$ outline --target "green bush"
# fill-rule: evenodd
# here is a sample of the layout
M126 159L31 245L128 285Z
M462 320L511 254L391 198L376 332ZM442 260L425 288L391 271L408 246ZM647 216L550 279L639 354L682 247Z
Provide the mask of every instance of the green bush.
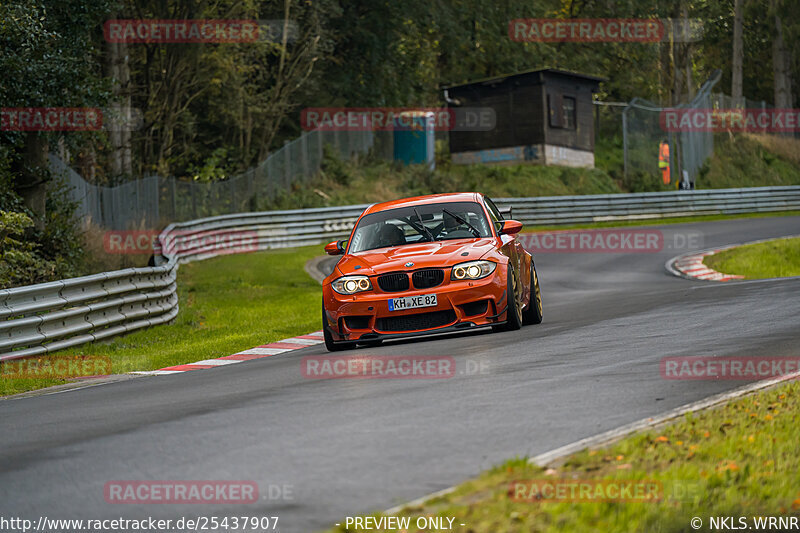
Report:
M675 186L664 185L661 177L654 174L638 171L630 173L628 177L624 178L623 182L625 189L633 193L662 191L671 190L676 190Z
M33 237L35 242L39 244L39 253L46 259L53 262L55 266L55 279L60 279L79 276L86 273L84 269L86 260L83 242L80 235L79 222L76 217L77 204L68 199L66 192L66 185L57 179L49 182L46 209L46 218L44 230L36 232Z
M346 186L350 184L351 179L351 175L347 165L341 160L336 152L330 145L326 144L323 149L323 159L321 165L321 172L327 176L334 182L339 185Z
M714 139L715 145L714 154L701 169L697 181L697 188L718 188L795 185L800 184L800 168L796 155L800 149L800 141L765 135L761 136L742 134L737 135L717 134Z
M75 216L76 204L68 200L64 184L58 181L51 181L48 186L45 226L42 230L35 229L30 213L24 205L21 198L13 191L9 183L0 176L0 288L5 288L32 284L85 275L86 258Z
M44 258L38 251L39 245L26 239L33 227L33 221L27 214L19 212L0 211L0 288L5 288L47 281L53 279L56 273L56 264Z

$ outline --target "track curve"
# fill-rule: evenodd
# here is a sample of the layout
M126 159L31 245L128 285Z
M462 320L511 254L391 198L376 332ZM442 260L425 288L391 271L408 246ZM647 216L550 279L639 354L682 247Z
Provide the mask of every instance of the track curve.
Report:
M659 376L659 360L667 356L706 355L796 356L800 340L800 279L710 284L675 278L664 271L664 261L682 251L673 249L677 234L700 233L703 248L800 233L800 216L653 226L663 232L667 246L656 254L540 254L536 256L545 309L545 323L499 334L484 332L390 343L355 353L382 355L445 355L454 357L460 373L448 380L309 380L302 377L299 363L303 356L328 354L319 346L203 372L133 379L96 387L0 402L0 516L83 518L278 515L282 531L311 531L328 527L346 515L383 509L457 483L509 457L542 453L567 443L736 387L742 382L666 381ZM291 497L248 505L114 505L104 502L103 486L109 480L188 480L246 479L256 481L264 494L269 485L291 486ZM465 373L467 360L484 362L484 373Z

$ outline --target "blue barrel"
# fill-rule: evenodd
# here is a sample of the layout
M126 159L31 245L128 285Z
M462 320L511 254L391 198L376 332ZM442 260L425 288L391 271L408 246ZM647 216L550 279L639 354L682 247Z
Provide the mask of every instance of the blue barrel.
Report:
M410 111L401 113L394 121L394 159L405 164L426 164L432 169L435 164L435 142L434 113L429 111Z

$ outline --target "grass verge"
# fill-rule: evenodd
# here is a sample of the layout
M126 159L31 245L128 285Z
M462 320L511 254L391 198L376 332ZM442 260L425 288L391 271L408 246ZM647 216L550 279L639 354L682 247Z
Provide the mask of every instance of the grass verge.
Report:
M320 172L309 181L258 205L259 210L288 209L373 203L389 199L450 192L480 191L492 197L548 196L618 193L623 192L615 181L603 170L526 164L504 166L490 165L457 165L441 162L433 171L422 165L403 166L399 163L369 158L351 161L340 160L328 150Z
M510 460L457 487L454 492L413 508L406 508L396 516L411 517L409 532L425 530L416 528L417 517L455 517L454 524L467 524L463 530L475 533L580 531L629 532L668 532L691 531L690 520L699 516L703 521L703 530L709 531L709 516L800 516L800 458L797 453L797 425L800 418L800 383L791 382L782 386L743 397L716 408L687 415L676 423L654 430L633 435L605 449L583 451L570 457L561 467L545 469L530 465L524 458ZM577 503L556 497L557 501L545 502L530 498L520 502L511 497L516 494L527 498L532 493L517 493L517 483L532 480L553 483L562 480L598 482L619 486L629 481L658 484L659 501ZM357 531L345 527L343 522L334 532ZM372 531L391 531L379 528Z
M383 201L387 199L448 192L479 191L491 197L523 197L666 191L676 191L676 181L669 185L662 184L657 169L657 142L646 148L641 164L633 164L634 168L651 168L651 172L631 171L627 177L624 172L622 138L618 135L598 136L596 147L596 168L591 169L531 164L491 165L456 165L442 154L433 170L421 165L408 166L370 156L354 160L341 160L327 147L320 172L309 180L269 200L261 200L256 207L261 210L348 205ZM800 184L800 140L768 135L744 134L738 135L718 134L715 138L714 154L703 167L697 179L697 187L702 189Z
M732 134L722 133L715 135L714 155L704 164L697 179L697 186L704 189L719 188L796 185L800 183L800 140L773 135L757 134Z
M321 286L302 269L307 260L322 253L320 245L249 254L233 255L182 265L178 272L179 314L173 323L146 329L102 343L88 344L59 352L54 355L110 356L112 363L112 374L148 370L224 356L262 344L320 329ZM64 383L64 379L11 379L1 378L0 394L7 395Z
M307 247L223 257L180 266L178 277L178 292L180 300L180 313L173 323L143 330L102 343L89 344L60 352L56 355L109 356L112 362L112 374L154 369L228 355L236 351L319 329L320 286L303 271L306 260L321 254L321 246ZM762 213L731 216L721 215L609 222L558 226L535 226L527 229L537 231L630 226L645 226L734 219L800 215L800 211ZM18 393L66 383L66 379L9 379L0 375L0 396Z
M704 261L705 265L719 272L745 276L746 279L760 279L795 276L800 276L800 238L786 238L741 246L706 257Z

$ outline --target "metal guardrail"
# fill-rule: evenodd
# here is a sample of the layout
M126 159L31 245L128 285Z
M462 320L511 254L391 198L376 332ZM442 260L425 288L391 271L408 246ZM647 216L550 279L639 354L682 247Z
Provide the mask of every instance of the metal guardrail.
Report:
M0 344L0 360L11 359L41 354L129 332L144 327L166 322L177 316L176 263L171 262L160 267L133 268L7 290L0 291Z
M498 206L502 208L513 206L513 218L527 225L551 225L662 218L705 215L751 213L790 210L800 210L800 186L772 187L661 192L655 193L617 194L528 198L512 198L494 199Z
M44 354L171 321L178 313L176 275L179 264L226 254L316 244L328 239L347 238L354 222L367 205L227 215L171 224L159 236L156 250L158 266L127 269L0 291L0 361Z
M318 244L326 240L333 240L348 237L354 223L369 204L348 206L263 212L225 215L171 224L159 237L161 248L155 251L168 257L177 253L180 263L205 259L220 254L219 246L213 243L215 238L219 238L224 253L226 248L241 251L250 251Z
M110 337L172 320L178 313L176 274L181 263L234 253L317 244L341 238L347 238L354 222L367 205L226 215L171 224L160 234L156 248L158 266L128 269L0 291L0 361L42 354ZM659 218L694 215L800 210L800 186L629 194L500 199L495 202L504 212L513 206L513 217L527 225L551 225L606 221Z

